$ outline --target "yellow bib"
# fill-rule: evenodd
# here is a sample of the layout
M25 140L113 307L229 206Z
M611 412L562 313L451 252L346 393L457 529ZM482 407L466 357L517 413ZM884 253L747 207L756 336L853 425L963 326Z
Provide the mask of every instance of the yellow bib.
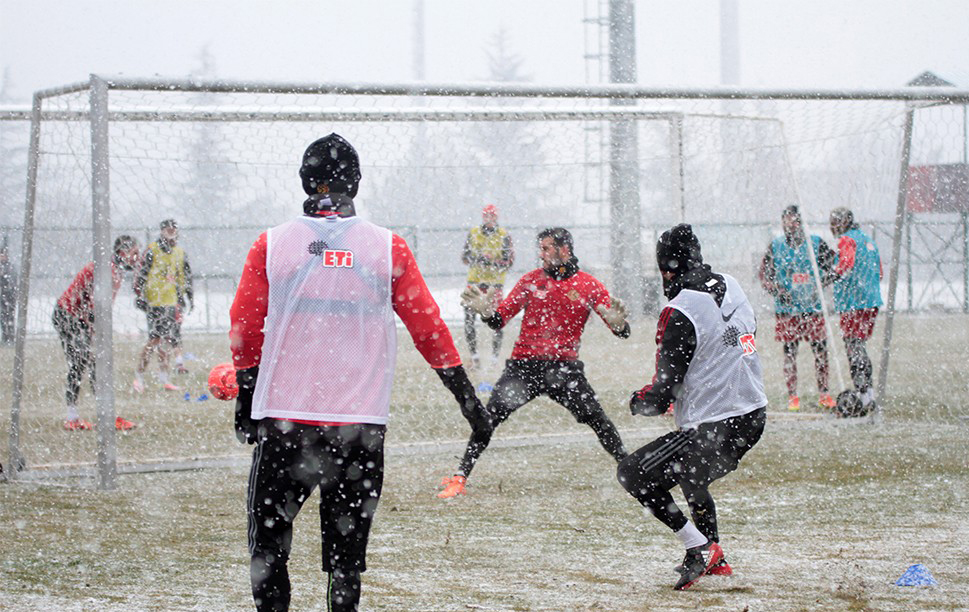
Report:
M169 307L178 305L178 295L185 287L184 265L185 253L180 247L176 246L167 253L163 251L156 241L148 245L153 254L152 266L148 273L144 296L150 307Z
M480 227L475 227L470 230L469 241L470 250L473 258L481 257L483 255L491 255L493 261L498 261L501 257L507 231L502 228L498 228L494 232L484 233ZM506 269L494 266L475 263L470 266L467 280L468 284L487 284L500 285L504 284Z

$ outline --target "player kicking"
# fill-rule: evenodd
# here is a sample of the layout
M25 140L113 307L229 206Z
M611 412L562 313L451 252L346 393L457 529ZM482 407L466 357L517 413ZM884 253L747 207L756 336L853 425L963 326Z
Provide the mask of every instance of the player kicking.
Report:
M542 267L525 274L501 303L494 309L490 291L483 292L471 285L461 295L466 306L477 313L493 329L500 329L524 308L520 335L487 404L487 410L492 416L492 425L496 427L520 407L541 395L546 395L569 410L578 422L588 425L596 433L602 446L619 462L627 456L619 433L600 405L584 373L584 364L577 358L580 339L591 311L595 310L616 336L627 339L631 335L625 308L619 299L611 297L602 282L579 269L571 235L565 228L549 228L539 233L538 240ZM465 492L466 482L476 462L490 442L492 431L474 428L456 475L443 480L444 489L437 497L450 498Z
M660 313L656 339L658 345L653 383L633 393L630 403L631 413L648 416L661 415L673 400L676 429L641 448L621 462L616 476L627 491L679 537L687 551L683 563L675 568L681 575L674 588L687 589L706 573L726 575L733 573L720 547L715 504L708 488L711 483L736 469L740 460L760 439L765 425L767 400L763 388L761 368L755 345L756 323L753 308L734 277L714 273L702 260L700 245L690 226L683 223L664 233L657 244L657 262L663 278L664 293L671 302ZM694 524L679 509L669 491L679 484L690 508Z

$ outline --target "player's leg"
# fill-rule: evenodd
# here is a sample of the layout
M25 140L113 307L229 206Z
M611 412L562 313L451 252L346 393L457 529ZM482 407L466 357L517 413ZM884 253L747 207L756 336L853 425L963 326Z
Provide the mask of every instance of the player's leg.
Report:
M588 426L594 431L604 449L618 461L622 461L628 454L616 427L605 413L584 373L584 364L580 361L569 361L552 363L546 375L547 391L549 397L566 408L579 422Z
M80 340L80 327L77 321L61 308L56 307L52 317L52 322L57 332L67 362L67 373L65 389L66 415L65 427L70 430L83 429L90 429L90 423L81 420L77 408L77 402L80 390L81 381L84 371L83 344Z
M799 398L797 392L797 364L798 342L795 340L783 343L783 371L787 390L789 398L788 409L794 411L799 410Z
M814 356L814 364L816 381L820 399L819 402L822 408L830 409L834 408L834 402L830 395L829 384L829 360L826 340L822 339L809 343Z
M351 425L347 426L320 428L323 432L320 472L320 510L322 545L322 568L327 578L327 603L331 612L348 612L357 610L361 591L360 574L366 570L366 556L369 533L382 489L384 457L383 448L385 427L377 425Z
M492 365L494 366L498 361L504 334L504 328L499 329L494 331L492 342ZM503 299L503 285L495 285L491 287L494 289L492 296L492 306L496 309Z
M145 387L144 379L144 375L150 363L151 358L153 354L158 348L161 342L162 334L160 327L161 323L162 309L157 307L149 307L145 311L148 334L148 339L141 352L137 363L133 385L134 390L139 393L143 392Z
M306 474L294 474L293 467L307 464L302 433L307 426L296 424L287 432L280 431L271 420L254 448L249 480L247 501L248 539L252 593L258 612L289 610L290 584L288 572L288 560L292 545L293 521L312 491L313 481L306 479Z
M494 432L501 423L520 407L538 396L542 391L539 374L541 365L523 360L508 360L501 376L495 385L487 404L488 411L492 415L493 431L473 430L457 471L452 478L446 478L442 484L446 487L438 496L443 498L452 497L463 492L465 483L477 461L487 448Z

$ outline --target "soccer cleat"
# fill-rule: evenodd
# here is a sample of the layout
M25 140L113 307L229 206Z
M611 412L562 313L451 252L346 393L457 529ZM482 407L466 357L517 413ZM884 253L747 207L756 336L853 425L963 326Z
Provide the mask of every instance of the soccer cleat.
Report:
M188 368L187 368L183 365L178 365L176 368L176 373L181 375L188 374L189 372Z
M123 431L128 431L133 429L137 426L132 422L127 420L119 416L116 417L115 426L116 430Z
M705 545L688 549L684 560L680 578L674 587L675 590L685 590L691 587L703 576L711 572L712 568L720 563L723 559L723 552L718 543L709 540Z
M790 396L788 404L788 411L796 412L800 410L800 404L798 396Z
M163 386L164 389L168 391L179 391L182 389L181 388L171 383L165 383Z
M64 426L65 430L72 431L90 430L94 428L91 423L83 419L78 418L76 419L71 419L64 422Z
M465 489L467 478L461 475L455 475L452 477L447 477L443 479L441 485L445 488L436 496L443 499L452 498L466 493Z
M137 378L133 380L132 385L133 388L136 393L144 393L144 385L142 381Z
M731 567L726 560L723 556L719 563L710 568L708 575L727 576L732 576L733 572ZM684 566L682 563L674 567L674 571L682 574Z
M836 401L830 394L826 393L822 393L819 397L819 408L823 410L829 411L833 411L836 407Z

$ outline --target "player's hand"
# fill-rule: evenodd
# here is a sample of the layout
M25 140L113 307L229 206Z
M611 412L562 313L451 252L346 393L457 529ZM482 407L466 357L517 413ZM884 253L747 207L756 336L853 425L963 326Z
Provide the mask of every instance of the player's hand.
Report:
M596 305L596 311L610 327L614 332L619 332L625 329L627 322L628 311L623 302L618 297L611 297L609 308L602 304Z
M493 299L495 288L490 288L485 291L481 291L477 287L471 286L467 286L461 295L461 300L462 306L469 309L478 314L485 319L491 318L494 314Z
M251 408L259 367L254 367L236 371L236 378L239 389L235 409L235 416L234 425L236 436L240 443L254 444L257 440L258 434L258 420L251 419Z
M658 416L664 413L665 410L661 408L655 397L642 390L633 392L629 403L631 415L650 416Z
M473 385L462 365L450 368L444 368L435 370L444 385L452 394L459 404L462 415L469 423L473 432L492 432L493 428L491 414L476 396Z

